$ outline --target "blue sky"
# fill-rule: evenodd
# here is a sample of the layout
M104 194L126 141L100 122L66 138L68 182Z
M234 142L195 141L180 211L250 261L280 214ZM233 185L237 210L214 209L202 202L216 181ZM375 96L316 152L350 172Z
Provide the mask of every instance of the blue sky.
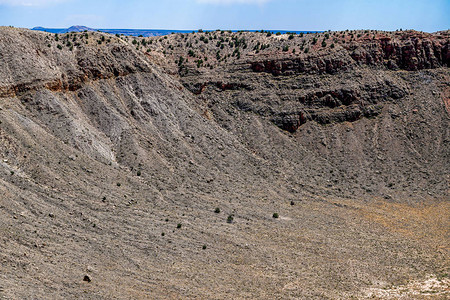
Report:
M145 1L131 0L106 0L102 1L88 0L0 0L0 25L30 28L36 26L56 28L66 28L72 25L83 25L96 28L180 29L228 29L315 30L371 29L394 30L400 28L421 30L430 32L450 29L450 0L308 0L199 0L149 0Z

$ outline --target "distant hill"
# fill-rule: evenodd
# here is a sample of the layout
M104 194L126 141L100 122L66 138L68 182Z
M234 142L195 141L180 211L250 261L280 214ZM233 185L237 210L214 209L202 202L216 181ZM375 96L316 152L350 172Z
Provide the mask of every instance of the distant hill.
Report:
M90 31L96 31L96 29L94 29L84 26L79 25L75 25L65 29L58 28L54 28L36 27L32 28L32 30L42 31L54 33L64 33L73 32Z
M146 37L167 35L173 33L190 33L194 30L175 30L153 29L95 29L84 26L79 25L75 25L70 27L66 29L62 28L55 28L35 27L31 29L45 32L58 33L79 32L87 30L88 31L99 31L108 33L113 34L125 35L130 36L141 36ZM280 30L268 30L274 33L279 32L283 34L290 32L290 31ZM299 34L299 33L316 32L320 32L318 31L291 31L293 32ZM255 32L255 30L247 30L251 32ZM232 30L232 32L237 32L237 30Z
M72 26L67 29L67 32L76 32L87 31L85 30L90 31L94 31L96 30L85 26L75 25L76 26Z

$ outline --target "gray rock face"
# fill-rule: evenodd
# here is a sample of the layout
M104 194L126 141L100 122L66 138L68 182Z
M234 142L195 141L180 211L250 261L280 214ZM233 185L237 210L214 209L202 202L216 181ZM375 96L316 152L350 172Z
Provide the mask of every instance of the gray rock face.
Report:
M426 274L442 275L449 256L440 250L448 241L449 108L448 31L434 34L365 32L320 34L294 38L256 33L233 33L219 32L170 35L166 38L126 38L95 32L58 35L4 27L0 29L0 283L0 298L76 298L82 295L92 299L167 298L365 298L368 289L402 284L411 279L423 280Z

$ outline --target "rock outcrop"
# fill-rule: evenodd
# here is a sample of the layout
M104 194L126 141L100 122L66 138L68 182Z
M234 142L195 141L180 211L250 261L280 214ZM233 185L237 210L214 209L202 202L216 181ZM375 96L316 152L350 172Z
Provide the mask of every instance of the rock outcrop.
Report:
M383 36L375 38L370 38L348 44L341 44L342 48L338 51L329 51L318 55L314 54L308 56L292 58L269 59L261 61L256 60L251 63L251 69L256 72L266 72L274 75L311 74L334 74L340 71L352 69L358 66L364 65L376 67L382 67L394 70L414 70L431 69L450 66L450 57L448 36L438 36L438 37L420 34L409 34L407 33L400 37Z

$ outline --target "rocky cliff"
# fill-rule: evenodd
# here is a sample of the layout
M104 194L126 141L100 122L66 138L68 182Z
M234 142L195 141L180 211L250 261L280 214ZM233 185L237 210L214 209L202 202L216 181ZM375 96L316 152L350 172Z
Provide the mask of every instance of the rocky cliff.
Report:
M404 32L354 31L301 35L275 35L245 32L233 34L225 32L197 33L187 37L171 36L169 40L161 39L149 49L156 51L169 43L177 46L165 52L170 62L175 61L172 68L165 67L170 73L178 68L182 84L195 95L218 124L255 146L257 153L262 156L272 153L276 157L283 157L294 165L304 160L303 154L293 154L295 149L302 148L325 157L339 175L325 180L333 181L326 186L344 185L335 188L341 191L348 190L354 194L359 188L389 198L401 190L403 199L416 196L420 193L442 195L448 190L447 170L440 169L436 178L430 181L430 170L445 163L448 153L439 153L434 163L428 154L445 148L448 143L448 111L444 110L448 89L449 39L448 32L429 34L412 31ZM286 146L261 148L260 143L248 136L261 120L273 123L295 141ZM299 164L297 170L311 169ZM402 193L412 188L413 193ZM440 137L430 136L431 131ZM294 172L293 177L298 176L299 172Z

